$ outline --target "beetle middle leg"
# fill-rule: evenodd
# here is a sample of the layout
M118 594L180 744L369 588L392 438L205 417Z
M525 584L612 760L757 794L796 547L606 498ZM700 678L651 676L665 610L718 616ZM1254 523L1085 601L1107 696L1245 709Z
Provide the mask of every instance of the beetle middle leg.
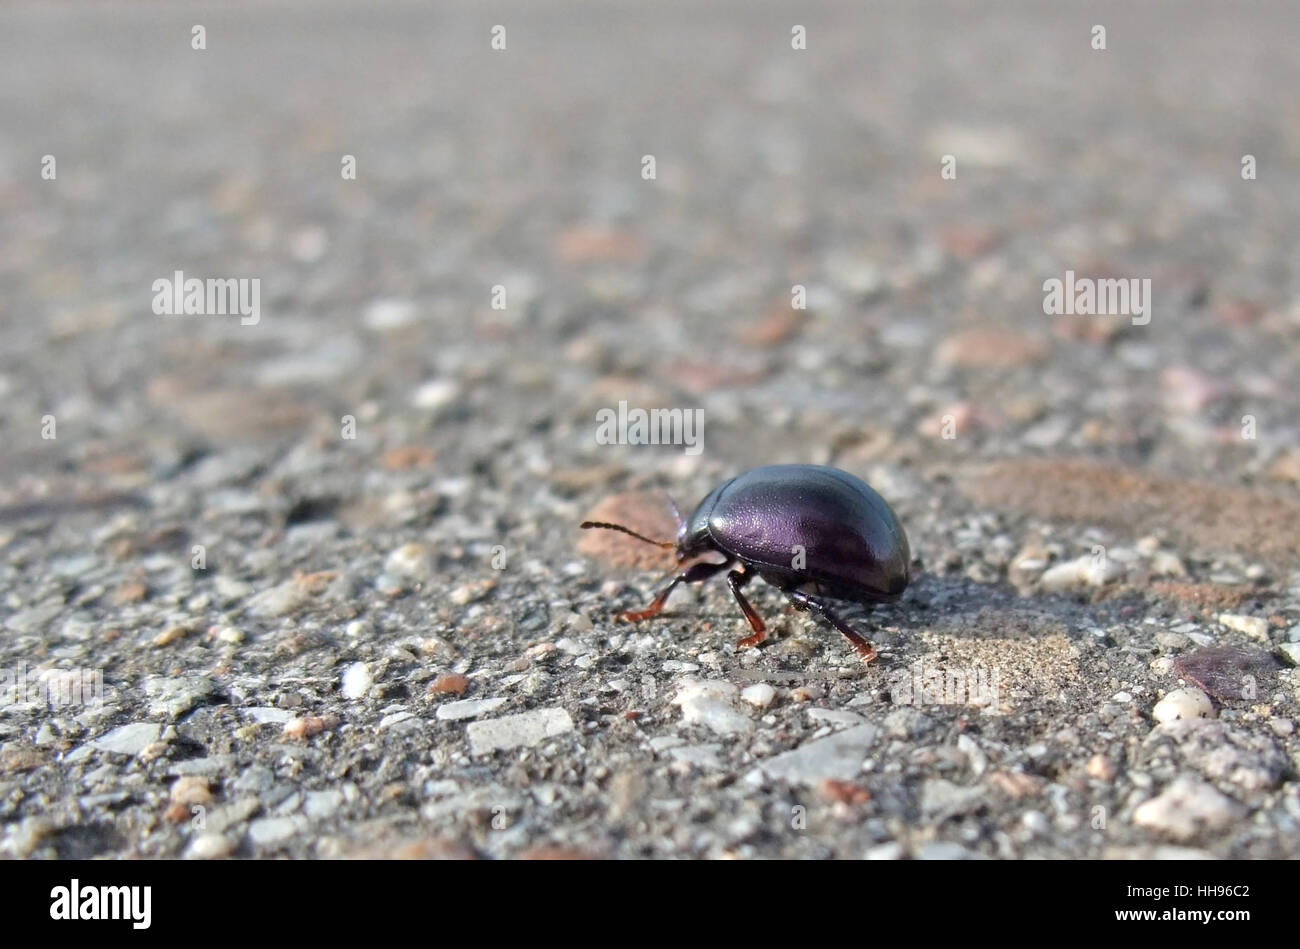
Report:
M626 611L618 614L618 618L624 621L635 622L653 618L661 612L669 595L679 583L698 583L729 567L733 561L728 560L720 563L706 562L697 563L677 574L645 609L637 611Z
M819 598L797 590L787 590L787 594L794 606L801 610L814 609L849 639L855 649L865 662L869 663L876 657L877 653L873 645L842 620L827 603Z
M738 649L760 645L766 639L766 627L765 623L742 593L742 589L754 575L742 566L729 573L727 579L728 584L740 607L754 632L749 636L740 639L737 643Z

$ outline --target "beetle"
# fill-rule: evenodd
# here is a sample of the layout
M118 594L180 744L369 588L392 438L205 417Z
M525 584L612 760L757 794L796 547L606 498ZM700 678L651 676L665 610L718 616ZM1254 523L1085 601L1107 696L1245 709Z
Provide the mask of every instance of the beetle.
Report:
M756 574L783 592L798 611L814 610L846 636L866 663L877 656L872 644L840 618L826 599L846 600L866 604L897 601L909 583L910 550L906 534L888 503L864 481L845 471L828 466L793 464L759 467L732 478L711 491L685 520L673 504L678 523L676 541L657 541L618 524L585 520L580 527L611 529L675 552L679 564L709 552L723 555L723 562L700 561L678 572L645 609L620 613L618 619L635 622L658 616L671 592L681 583L699 583L731 567L726 580L753 632L736 644L742 648L760 645L766 638L766 625L741 591Z

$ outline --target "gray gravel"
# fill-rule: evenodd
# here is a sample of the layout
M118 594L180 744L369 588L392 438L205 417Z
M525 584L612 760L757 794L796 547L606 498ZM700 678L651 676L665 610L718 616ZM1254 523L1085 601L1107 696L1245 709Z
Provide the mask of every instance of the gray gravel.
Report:
M1067 15L1050 6L746 3L429 4L256 3L201 12L147 3L5 4L0 22L0 668L33 688L0 696L0 852L15 857L496 856L963 858L1300 855L1300 681L1295 670L1300 624L1300 275L1295 266L1300 148L1294 13L1287 5L1094 4ZM770 462L833 463L865 477L892 503L910 535L916 580L898 605L846 611L882 651L867 668L839 636L756 583L753 599L774 634L760 650L735 648L746 628L722 582L677 592L661 618L627 626L614 613L648 603L666 566L653 549L575 529L597 504L662 525L669 491L684 507L739 470ZM1043 314L1043 282L1066 274L1152 279L1152 320ZM153 282L186 276L260 280L260 318L155 315ZM597 412L620 405L703 411L703 447L597 444ZM103 701L54 700L100 674ZM1107 26L1107 50L1090 48L1092 24ZM793 25L807 26L807 50L791 49ZM493 24L506 26L506 50L491 50ZM190 48L201 15L208 48Z

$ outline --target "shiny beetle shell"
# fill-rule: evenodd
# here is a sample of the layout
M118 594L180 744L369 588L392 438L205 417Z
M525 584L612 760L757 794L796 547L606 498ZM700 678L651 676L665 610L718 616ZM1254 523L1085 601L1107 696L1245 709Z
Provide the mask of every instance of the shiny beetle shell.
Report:
M677 541L681 559L714 549L734 556L779 588L811 582L834 598L864 601L895 601L908 586L910 553L907 537L888 503L864 481L833 467L809 465L774 465L751 470L719 486L702 501L686 521ZM803 570L792 566L801 550Z

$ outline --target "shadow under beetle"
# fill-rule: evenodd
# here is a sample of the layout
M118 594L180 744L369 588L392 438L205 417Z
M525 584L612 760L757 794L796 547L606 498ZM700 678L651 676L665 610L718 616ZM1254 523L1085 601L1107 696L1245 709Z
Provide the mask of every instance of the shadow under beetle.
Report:
M859 478L833 467L810 465L777 465L757 468L729 480L710 492L685 521L675 509L679 526L675 542L653 540L623 526L605 522L582 522L581 527L615 530L674 551L679 564L711 551L725 556L724 562L697 562L678 573L644 610L619 613L620 620L639 621L658 616L672 590L680 583L699 583L732 566L726 580L754 633L738 641L740 647L756 646L766 639L766 625L741 591L756 574L782 591L798 611L815 610L845 635L866 663L877 656L873 646L836 614L825 598L867 603L896 601L908 585L910 553L907 538L892 509L877 492Z

